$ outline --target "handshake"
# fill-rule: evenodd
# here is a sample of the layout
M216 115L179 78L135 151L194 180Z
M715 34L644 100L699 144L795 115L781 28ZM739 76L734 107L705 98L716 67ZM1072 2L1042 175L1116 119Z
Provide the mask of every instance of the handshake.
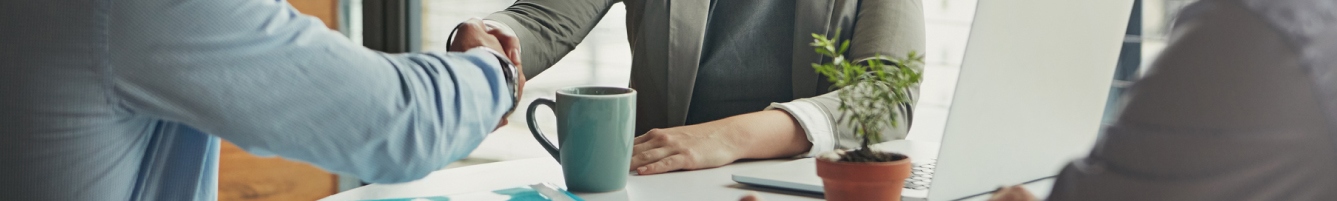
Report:
M521 61L520 56L520 42L513 32L498 22L492 21L483 21L482 19L472 18L460 24L455 28L453 37L448 44L448 51L453 52L463 52L473 48L482 47L486 47L506 55L515 65L519 66Z
M514 64L516 73L517 85L514 92L517 98L522 94L522 90L526 81L522 66L520 53L521 49L521 45L519 39L515 36L514 32L497 22L493 21L486 21L476 18L472 18L460 24L455 28L453 37L448 44L447 50L450 52L461 52L480 47L485 47L503 54ZM497 126L499 128L508 123L504 115Z

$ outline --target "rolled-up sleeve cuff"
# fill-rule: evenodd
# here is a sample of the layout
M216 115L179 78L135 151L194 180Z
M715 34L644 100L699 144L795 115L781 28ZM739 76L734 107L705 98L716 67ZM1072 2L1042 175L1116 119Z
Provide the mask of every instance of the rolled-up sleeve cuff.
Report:
M834 137L833 124L819 106L813 103L803 100L796 100L796 101L785 103L773 103L765 109L779 109L788 112L792 117L796 119L804 130L808 139L812 144L811 149L806 153L798 155L798 157L812 157L825 152L833 150L836 146Z
M509 83L505 79L504 71L501 69L503 60L508 59L505 55L497 51L490 48L480 46L470 49L465 52L466 55L476 56L477 59L487 66L479 65L492 88L491 89L496 96L494 100L502 107L497 107L502 109L500 115L504 115L508 112L513 110L515 106L515 101L512 95L513 91L508 88Z

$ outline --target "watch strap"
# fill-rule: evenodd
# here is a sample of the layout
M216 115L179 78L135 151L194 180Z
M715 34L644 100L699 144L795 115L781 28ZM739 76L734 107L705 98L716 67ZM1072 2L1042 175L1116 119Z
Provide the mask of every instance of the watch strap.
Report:
M489 48L483 47L477 47L476 49L481 49L486 51L491 54L496 58L497 58L504 78L513 100L513 104L506 114L507 115L513 113L518 106L520 100L518 76L523 76L518 74L517 66L514 65L507 56Z

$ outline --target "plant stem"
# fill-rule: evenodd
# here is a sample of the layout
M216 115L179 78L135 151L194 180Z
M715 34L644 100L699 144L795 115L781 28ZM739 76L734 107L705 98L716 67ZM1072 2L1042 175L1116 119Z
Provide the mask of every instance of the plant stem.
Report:
M863 140L862 141L860 150L871 156L873 152L870 148L870 141L867 136L868 135L870 134L868 130L867 129L867 125L864 125L860 124L860 126L863 131L863 135L865 139ZM873 133L871 134L875 134L877 133Z

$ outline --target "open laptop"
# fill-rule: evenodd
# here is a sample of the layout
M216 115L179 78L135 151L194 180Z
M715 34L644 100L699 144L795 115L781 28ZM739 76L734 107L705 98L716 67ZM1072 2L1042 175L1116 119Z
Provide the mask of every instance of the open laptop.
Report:
M1004 1L980 0L977 6L955 92L940 145L931 142L895 141L877 145L875 149L895 151L910 155L917 168L902 193L904 200L956 200L991 191L1004 184L1017 184L1053 176L1068 162L1089 152L1096 139L1125 30L1134 0L1075 1L1069 0L1014 0ZM733 179L739 183L821 193L821 179L816 176L814 159L808 158L734 174Z

